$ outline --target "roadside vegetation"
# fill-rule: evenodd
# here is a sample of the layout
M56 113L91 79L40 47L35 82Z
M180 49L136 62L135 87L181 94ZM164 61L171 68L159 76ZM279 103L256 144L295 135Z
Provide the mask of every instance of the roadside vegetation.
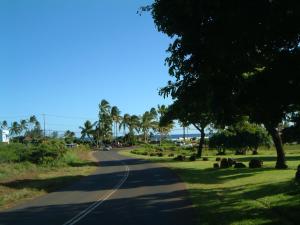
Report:
M96 167L96 163L93 162L90 153L90 149L85 146L79 146L74 149L67 149L64 144L57 141L52 141L49 143L45 143L34 146L26 146L23 144L16 144L14 143L7 145L0 144L0 209L2 210L13 206L23 201L54 191L67 185L71 182L79 179L93 172Z
M159 163L175 171L186 184L191 198L198 211L199 224L278 224L297 224L299 220L300 196L300 186L295 179L295 175L300 159L300 145L285 145L287 162L289 168L279 173L274 167L276 164L276 156L274 147L267 147L261 146L258 150L258 155L253 155L252 151L248 151L243 155L236 154L236 151L232 149L227 149L225 155L219 157L217 149L209 149L205 146L202 159L191 160L190 157L197 152L197 148L184 148L168 143L161 146L155 145L145 145L134 150L121 151L120 153L128 156L146 159ZM246 166L245 168L237 168L233 165L226 168L214 168L214 164L218 163L220 165L223 158L229 158ZM263 162L262 168L249 168L249 162L254 159ZM185 158L178 158L178 156L185 156Z
M10 128L5 120L1 124L2 129L9 129L11 139L9 144L5 143L0 143L0 210L8 208L28 199L30 199L66 186L71 182L79 179L91 173L95 170L97 165L93 160L91 154L91 149L89 145L81 143L72 145L72 149L66 145L75 142L75 133L67 130L62 138L57 135L45 136L35 116L31 116L28 120L24 119L19 122L13 122Z

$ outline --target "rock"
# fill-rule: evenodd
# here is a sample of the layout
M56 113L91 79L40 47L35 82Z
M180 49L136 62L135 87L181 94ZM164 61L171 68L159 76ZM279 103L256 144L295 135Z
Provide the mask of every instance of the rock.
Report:
M216 168L220 168L219 164L218 163L214 163L213 166L213 168L218 169Z
M251 159L249 163L249 168L261 168L263 165L263 161L259 159Z
M159 157L163 157L163 153L161 152L159 152L155 154Z
M196 161L196 157L197 158L195 154L194 154L190 156L189 159L191 161Z
M174 160L179 161L184 161L185 160L185 156L181 155L179 155L175 157Z
M299 164L295 177L296 181L300 181L300 166Z
M220 162L220 168L229 168L229 166L228 159L226 158L222 158Z
M234 168L246 168L246 165L245 164L240 162L236 162L234 166Z
M231 167L237 162L231 158L229 158L227 159L229 167Z

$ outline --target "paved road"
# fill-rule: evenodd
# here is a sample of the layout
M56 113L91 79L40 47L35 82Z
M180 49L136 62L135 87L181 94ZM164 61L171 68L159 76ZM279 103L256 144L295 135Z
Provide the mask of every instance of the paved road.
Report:
M109 225L195 225L194 209L191 203L187 198L187 194L184 185L173 172L158 165L144 160L132 159L120 155L115 151L98 152L93 155L100 160L100 166L94 174L89 176L66 188L46 195L19 206L11 210L0 213L0 225L94 225L98 224Z

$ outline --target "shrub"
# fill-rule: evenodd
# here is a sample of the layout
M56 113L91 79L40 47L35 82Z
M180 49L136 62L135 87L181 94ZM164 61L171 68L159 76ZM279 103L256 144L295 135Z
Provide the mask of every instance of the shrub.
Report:
M263 165L263 161L259 159L251 159L249 163L249 168L261 168Z
M184 161L185 160L185 156L183 155L179 155L175 157L174 160L179 161Z
M60 159L67 151L67 149L64 144L65 143L52 141L51 142L47 142L33 147L28 155L27 154L28 159L27 160L33 163L40 164L47 164L51 162Z
M192 154L189 158L190 161L196 161L196 157L197 158L195 154Z
M228 159L226 158L222 158L220 162L220 168L229 168L229 166Z
M209 161L209 158L207 157L203 157L202 160L205 161Z
M221 159L222 158L218 157L216 159L217 162L221 161Z
M227 159L229 167L231 167L237 162L231 158L229 158Z
M245 164L240 162L236 162L234 166L234 168L246 168L246 165Z
M235 151L235 155L246 155L246 150L244 149L239 149Z
M170 153L169 155L168 153L168 157L174 157L174 153Z
M295 177L296 181L300 181L300 166L299 164Z
M161 152L159 152L155 154L159 157L163 157L163 153Z
M219 163L214 163L213 166L213 168L220 168Z

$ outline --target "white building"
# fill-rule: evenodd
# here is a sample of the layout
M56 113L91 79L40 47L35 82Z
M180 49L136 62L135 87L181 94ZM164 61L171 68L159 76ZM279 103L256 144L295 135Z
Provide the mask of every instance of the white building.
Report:
M0 142L9 143L9 130L5 129L0 129Z

